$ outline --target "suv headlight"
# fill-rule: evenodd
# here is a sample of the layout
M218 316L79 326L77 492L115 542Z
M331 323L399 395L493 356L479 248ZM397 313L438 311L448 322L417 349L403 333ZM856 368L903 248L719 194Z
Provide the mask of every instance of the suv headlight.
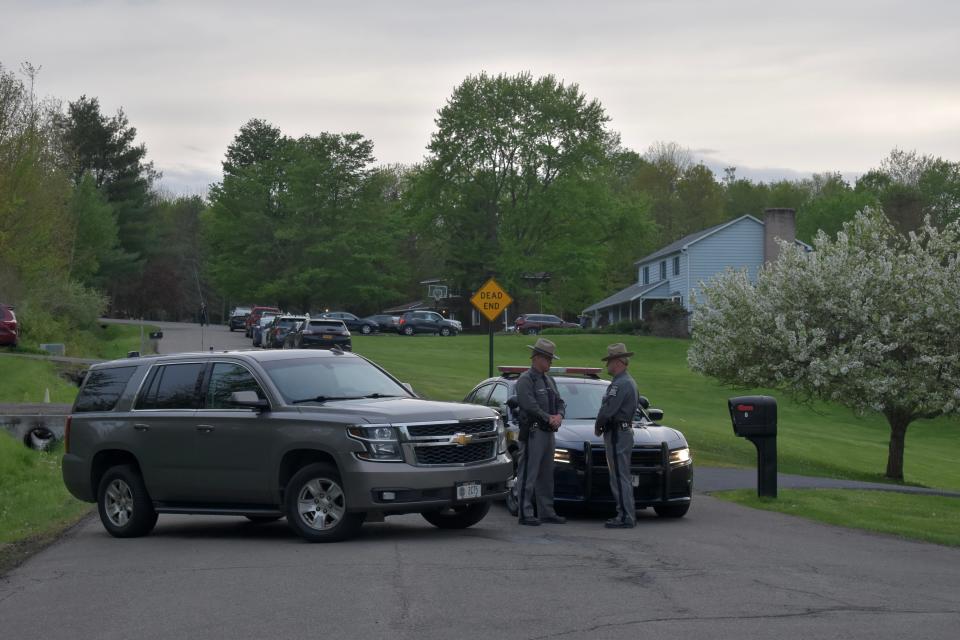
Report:
M356 454L358 458L369 461L402 462L403 458L397 431L394 427L386 426L358 426L348 426L347 431L349 437L362 443L366 450Z
M498 454L506 454L508 449L507 445L508 443L507 435L504 423L501 417L496 417L494 422L498 437L497 439L498 445Z
M689 448L686 447L670 451L670 465L676 465L685 464L691 460L691 456Z

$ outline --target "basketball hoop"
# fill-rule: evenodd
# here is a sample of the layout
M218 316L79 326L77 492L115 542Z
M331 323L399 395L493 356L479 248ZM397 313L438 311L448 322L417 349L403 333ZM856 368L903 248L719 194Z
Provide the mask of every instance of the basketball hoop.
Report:
M448 285L437 285L433 284L428 286L428 296L438 302L443 299L448 297Z

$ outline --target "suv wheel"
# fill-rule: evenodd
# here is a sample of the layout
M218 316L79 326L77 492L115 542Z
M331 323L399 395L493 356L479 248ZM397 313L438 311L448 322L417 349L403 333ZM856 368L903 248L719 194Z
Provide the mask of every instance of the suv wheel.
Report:
M364 519L365 513L348 513L345 495L339 473L330 464L314 463L301 468L291 479L286 488L286 513L288 523L295 532L309 542L331 542L343 540L356 534Z
M422 515L428 522L441 529L462 529L470 527L483 519L490 509L490 502L473 503L466 505L459 505L437 510L423 512Z
M132 465L120 465L109 468L101 479L98 489L98 509L101 520L105 528L112 536L120 538L136 537L148 534L154 527L158 518L139 472Z
M440 335L446 337L451 335L451 330L447 327L442 327L440 331Z
M659 517L666 518L682 518L687 512L691 504L687 503L685 504L654 506L654 510Z
M524 332L528 335L534 335L538 334L538 329L534 328L529 328Z
M403 332L404 334L408 336L412 336L414 334L414 330L413 327L408 325L408 326L404 327Z
M365 324L361 328L361 333L365 335L369 335L372 331L371 327L370 326Z

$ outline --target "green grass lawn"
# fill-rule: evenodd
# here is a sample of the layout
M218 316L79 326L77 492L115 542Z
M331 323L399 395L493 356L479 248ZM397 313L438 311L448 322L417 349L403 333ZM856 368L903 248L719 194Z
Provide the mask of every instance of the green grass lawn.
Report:
M62 452L59 447L48 453L37 452L26 448L21 443L0 430L0 572L7 568L31 549L43 545L91 510L90 505L76 500L67 491L61 478L60 463Z
M603 335L558 335L549 337L557 344L560 366L600 366L608 344L621 341L638 354L629 367L642 393L650 399L652 406L665 410L664 423L683 431L691 444L697 464L709 465L754 466L757 458L752 444L733 435L726 400L731 396L751 394L774 395L778 400L779 423L778 450L780 472L875 481L883 481L890 428L879 414L859 417L843 406L823 403L807 406L790 401L784 394L767 389L735 390L723 387L711 379L692 373L685 362L689 341L646 337ZM461 400L488 372L488 336L464 335L453 337L383 335L353 338L355 351L374 360L426 397L444 400ZM909 427L906 443L905 474L907 483L960 490L960 466L954 462L960 455L960 420L943 418L931 421L917 421ZM529 361L528 344L533 344L535 336L499 335L495 337L495 364L527 365Z
M45 392L49 388L51 403L72 403L78 391L77 387L58 375L58 366L54 362L16 357L0 357L0 403L43 403Z
M960 546L960 499L940 496L916 495L882 491L862 491L827 489L782 490L777 498L759 498L754 490L743 490L712 493L713 496L750 507L789 514L835 525L861 529L945 545Z

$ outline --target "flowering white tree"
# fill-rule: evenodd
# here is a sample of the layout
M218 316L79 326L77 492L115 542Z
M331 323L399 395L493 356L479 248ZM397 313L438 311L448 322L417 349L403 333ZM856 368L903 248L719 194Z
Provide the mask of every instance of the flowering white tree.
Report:
M693 318L693 343L687 358L692 369L734 386L779 388L802 400L818 398L841 403L859 412L878 411L886 417L891 430L886 476L902 481L905 433L912 420L960 413L960 225L956 221L939 230L927 222L906 238L894 229L882 212L866 210L849 223L832 239L821 232L814 241L815 252L806 254L794 246L782 242L780 259L760 269L755 284L745 273L729 270L703 286L703 298L697 301Z

